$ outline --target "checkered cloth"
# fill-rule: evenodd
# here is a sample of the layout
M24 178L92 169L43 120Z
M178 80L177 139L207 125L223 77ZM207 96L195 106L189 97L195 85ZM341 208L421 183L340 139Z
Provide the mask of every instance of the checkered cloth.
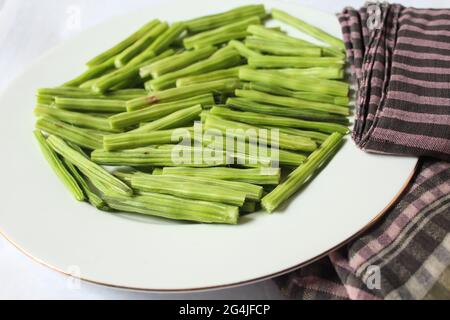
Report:
M347 48L348 58L358 85L357 114L353 137L358 146L367 151L403 155L429 156L449 160L450 147L450 10L406 9L399 5L382 4L377 7L365 7L358 11L348 8L339 16ZM318 262L276 279L282 290L289 297L301 299L450 299L450 163L424 157L411 184L390 211L363 236ZM381 23L377 28L371 31L366 26L370 18L372 24ZM378 18L370 17L370 13L379 14Z

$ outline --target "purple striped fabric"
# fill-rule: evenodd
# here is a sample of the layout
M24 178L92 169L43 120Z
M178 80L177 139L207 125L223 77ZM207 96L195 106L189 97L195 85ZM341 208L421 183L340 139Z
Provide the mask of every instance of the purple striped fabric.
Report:
M425 9L405 8L400 5L383 3L369 6L358 10L347 8L339 17L346 45L348 58L357 84L356 115L353 138L359 147L369 152L419 156L429 156L450 161L450 9Z
M443 10L404 8L400 5L379 4L357 10L348 7L339 16L347 49L347 53L358 88L356 119L353 138L362 149L372 152L406 155L432 156L446 160L450 160L450 10ZM450 299L450 163L423 157L411 184L390 211L363 236L325 258L308 266L276 279L282 290L288 297L300 299ZM369 30L369 25L377 28Z
M386 215L363 236L325 258L308 266L276 279L284 294L291 298L304 299L350 299L367 300L390 299L450 299L450 163L432 160L423 160L415 177L405 193Z

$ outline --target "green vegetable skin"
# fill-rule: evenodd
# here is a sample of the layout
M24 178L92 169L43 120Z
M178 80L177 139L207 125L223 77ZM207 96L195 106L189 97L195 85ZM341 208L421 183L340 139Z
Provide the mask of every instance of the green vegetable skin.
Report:
M289 175L288 179L278 186L270 193L262 199L262 205L268 212L272 212L297 191L298 191L306 180L322 165L331 157L332 157L342 139L342 135L338 133L334 133L323 143L321 147L309 156L305 163L300 166Z
M166 89L170 87L175 86L177 79L188 76L195 75L210 71L214 71L226 68L234 67L240 63L241 59L236 51L232 51L217 55L213 55L208 59L200 61L189 66L183 69L168 73L157 78L152 80L148 81L145 85L148 90L161 90Z
M226 120L222 118L215 116L211 114L208 114L204 126L205 130L212 129L218 130L225 134L229 129L236 129L249 130L255 133L258 138L261 137L259 127L253 126L245 123L234 121ZM277 145L282 149L288 150L303 151L309 152L315 150L317 147L316 143L310 139L296 135L291 135L280 132L278 136L278 141L276 141L276 145ZM243 138L245 141L249 139L245 134L245 132L242 134L237 131L233 132L233 138ZM270 136L268 136L267 143L269 145L273 144L271 142Z
M44 117L37 120L36 124L36 128L45 132L49 134L56 135L64 139L82 147L89 149L98 149L103 147L103 135L84 128L79 128L57 120L49 117Z
M127 112L114 115L109 118L110 128L126 128L144 122L157 120L174 112L196 105L211 105L215 103L212 94L204 94L202 95L196 96L189 98L171 102L155 104L153 106L134 111Z
M330 35L318 28L299 19L292 16L287 13L277 9L272 9L272 18L276 19L286 23L298 29L303 32L312 36L317 39L329 44L329 45L337 47L344 51L345 47L344 43L342 40Z
M184 46L188 49L192 48L196 46L201 46L205 44L210 44L216 42L216 39L221 39L225 34L225 37L231 39L229 40L239 38L230 36L234 33L236 34L243 33L247 35L246 31L249 25L258 25L262 22L258 16L254 16L249 18L241 20L213 30L200 33L190 37L185 38L183 41Z
M55 136L50 136L47 140L48 143L52 148L57 153L79 168L86 176L91 177L97 180L110 186L113 190L119 194L129 195L132 194L132 190L126 185L122 182L117 179L110 174L104 169L87 159L81 154L77 151L69 146L61 139Z
M46 159L54 171L66 187L72 193L76 200L80 201L84 201L84 194L82 190L75 179L67 169L64 165L63 161L59 158L55 151L49 146L46 139L42 133L37 129L34 134L40 148Z
M103 165L139 167L141 166L168 167L176 166L191 167L210 167L223 165L224 166L229 162L226 153L221 154L220 158L215 157L210 159L201 159L204 161L198 162L195 161L195 153L197 149L186 149L183 156L182 161L174 161L172 149L161 149L153 147L145 147L129 150L116 151L94 150L91 154L91 158L95 163ZM198 151L203 153L204 150L198 148ZM186 154L190 155L185 162Z
M165 218L205 223L237 224L240 213L250 213L261 207L271 213L305 184L336 152L349 123L349 85L345 82L343 41L283 11L272 9L272 18L289 25L323 43L318 45L286 34L280 26L268 27L264 25L267 14L263 5L247 5L221 13L179 22L169 23L154 18L118 44L87 62L88 69L59 87L38 89L34 112L37 118L35 135L48 162L77 200L84 200L100 210L129 212ZM115 166L113 175L101 166ZM278 164L290 173L283 178ZM230 141L238 150L226 150ZM263 188L272 191L263 196Z
M163 169L163 175L183 175L197 177L211 177L217 179L227 180L262 185L275 185L279 183L280 179L280 170L276 169L272 170L252 169L223 168L219 167L215 168L200 168L168 167Z
M205 192L205 185L202 183L194 181L183 181L181 184L179 180L164 175L158 176L148 175L150 176L142 177L138 176L132 179L132 186L134 189L141 190L145 192L151 192L167 194L183 198L201 200L213 202L218 202L232 205L241 206L244 204L245 198L245 193L212 185L208 185L208 192Z
M145 78L149 76L156 78L161 76L167 73L180 69L198 61L207 58L215 52L218 49L212 46L206 46L208 47L201 48L197 50L187 51L164 59L140 68L140 74L141 78Z
M194 222L210 223L237 224L240 209L236 206L232 206L220 203L185 199L163 194L149 193L145 193L141 195L133 197L114 195L109 195L105 196L105 200L111 208L121 211L136 213L167 218L177 220L196 221Z

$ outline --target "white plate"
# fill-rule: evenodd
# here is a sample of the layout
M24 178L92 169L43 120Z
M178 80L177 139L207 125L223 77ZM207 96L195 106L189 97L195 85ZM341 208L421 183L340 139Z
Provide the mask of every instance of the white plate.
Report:
M110 21L85 32L52 50L24 73L1 95L0 104L4 115L0 119L2 150L0 164L3 169L1 189L0 230L14 244L36 260L63 273L78 273L82 279L111 286L160 291L183 291L222 287L254 281L287 271L311 261L339 245L375 221L406 184L414 170L417 159L369 155L360 151L349 141L317 178L298 194L285 210L271 215L258 213L245 217L238 226L208 225L179 223L152 218L104 213L72 199L43 158L32 136L34 97L35 90L39 87L58 85L78 74L88 59L116 42L151 18L181 20L231 8L248 1L213 1L180 1L151 7L138 13ZM284 2L264 1L268 8L279 7L322 28L335 35L341 35L336 17Z

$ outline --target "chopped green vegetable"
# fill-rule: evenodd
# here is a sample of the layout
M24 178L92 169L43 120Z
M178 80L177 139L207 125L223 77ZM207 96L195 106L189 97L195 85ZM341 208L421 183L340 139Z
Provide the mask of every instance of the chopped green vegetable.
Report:
M168 29L168 24L155 20L153 25L145 35L133 44L116 56L114 62L116 67L119 68L124 67L126 64L143 51L163 32Z
M111 116L109 120L111 128L126 128L144 122L157 120L174 112L199 104L203 105L214 104L214 99L212 94L204 94L194 96L190 98L164 103L155 104L150 107L143 108L139 110L126 112Z
M238 78L240 66L231 68L204 73L199 75L189 76L181 78L176 81L176 87L183 87L196 84L203 83L211 81L221 80L229 78Z
M132 190L125 184L113 176L108 172L104 169L91 161L84 156L76 150L71 147L63 140L55 136L52 135L48 137L47 141L54 151L59 154L80 169L86 176L99 181L109 186L113 190L119 194L128 195L132 195Z
M212 129L218 130L224 134L227 134L240 140L247 141L251 138L255 137L259 139L267 138L266 144L278 146L282 149L301 151L309 152L314 150L318 147L315 142L308 138L304 138L297 135L291 135L279 132L277 141L273 141L266 131L261 131L259 127L253 126L242 122L226 120L211 114L207 114L204 126L205 130ZM248 130L251 135L244 132ZM235 129L241 129L245 131L237 130Z
M201 74L207 72L233 67L241 63L241 59L237 52L234 50L218 55L214 55L209 58L205 60L200 61L180 70L166 74L162 76L152 80L148 81L145 85L147 90L161 90L166 89L170 87L175 86L177 79L188 76L196 75Z
M321 147L309 156L305 163L300 166L288 176L287 180L280 184L271 192L263 198L261 204L268 212L272 212L282 204L286 200L299 190L305 182L317 169L319 167L326 163L329 158L333 156L340 143L342 140L342 135L338 133L333 133L321 146Z
M168 195L149 193L143 193L142 195L131 197L115 195L107 195L105 199L109 206L117 210L167 218L177 220L193 221L203 223L212 223L237 224L239 213L238 207L214 202L210 202L195 200L184 199Z
M137 190L148 192L167 194L179 197L184 198L214 202L218 202L238 206L242 206L245 201L246 193L214 185L208 185L207 192L205 192L205 184L194 179L181 181L175 177L173 178L169 175L150 175L142 176L138 175L132 178L132 187Z
M135 133L131 133L117 134L105 136L103 141L104 147L107 151L120 150L131 149L143 147L152 145L176 143L179 141L172 141L177 137L184 137L189 138L190 134L190 129L186 128L179 128L177 129L154 131L141 133L139 132Z
M138 109L145 106L149 106L161 102L167 102L189 98L194 96L208 93L223 92L232 92L240 86L239 79L233 78L212 81L207 83L202 83L179 88L174 88L162 91L153 92L148 96L137 98L127 102L127 109Z
M189 31L193 33L196 33L220 27L234 22L241 21L246 18L254 16L258 16L261 18L265 17L266 15L265 9L263 5L249 5L236 8L223 13L210 15L186 21L185 23Z
M100 64L114 57L123 51L144 36L148 31L154 27L155 20L152 20L146 24L139 29L128 37L110 49L104 52L87 62L87 65L90 67Z
M66 140L74 143L80 146L90 149L98 149L103 147L103 135L95 133L92 130L80 128L65 123L49 117L44 117L37 120L36 124L36 128L48 133L49 134L56 135Z
M290 25L296 28L302 32L306 34L310 35L317 39L326 43L333 47L336 47L344 51L345 47L343 40L333 36L316 27L285 12L277 9L272 9L272 17L277 20L281 21Z
M198 45L202 43L207 43L216 37L219 37L225 35L229 35L234 33L245 32L249 25L258 25L262 22L258 16L253 16L248 18L232 23L226 25L222 27L209 31L204 32L185 38L183 41L184 47L188 49L193 48Z
M297 47L288 42L280 41L268 41L265 39L252 38L250 39L246 39L245 44L246 48L269 54L277 55L282 56L295 56L316 57L320 57L322 54L322 49L318 47Z
M203 59L207 58L217 51L217 48L210 46L205 47L197 50L186 51L176 55L171 56L143 67L140 70L140 74L141 78L145 78L151 75L153 78L157 78L163 75L180 69L190 65Z
M53 170L67 188L78 201L82 201L85 199L84 194L82 190L75 179L67 169L62 161L49 145L45 137L39 130L35 130L34 133L35 137L39 144L41 151Z
M209 168L198 168L176 167L167 167L163 169L163 175L179 175L199 177L208 177L217 179L234 181L262 185L275 185L279 183L280 177L280 170L278 169L269 170L255 169L248 169L226 168L221 167Z

